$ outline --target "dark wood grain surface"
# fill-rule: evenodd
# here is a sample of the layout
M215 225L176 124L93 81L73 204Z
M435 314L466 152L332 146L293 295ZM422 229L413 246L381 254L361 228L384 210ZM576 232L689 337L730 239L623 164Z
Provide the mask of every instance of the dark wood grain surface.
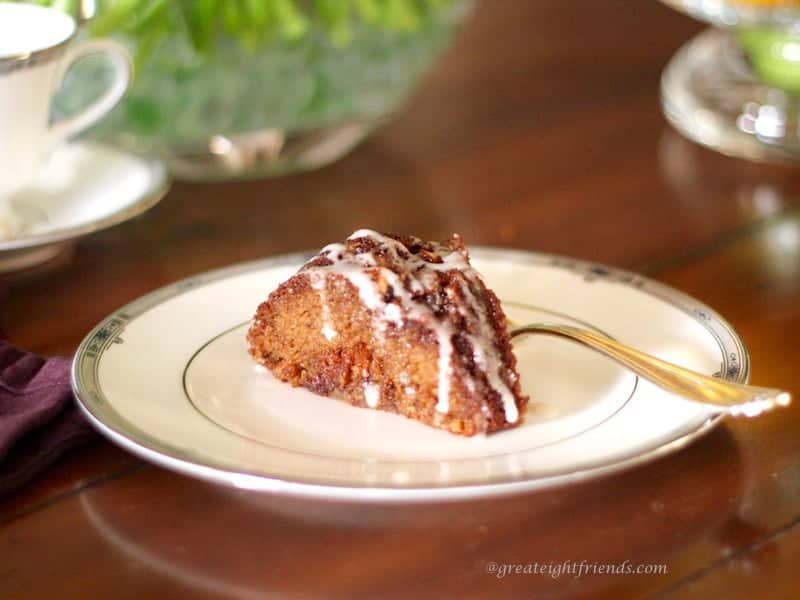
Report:
M209 185L176 184L164 201L140 218L82 240L70 257L49 268L3 282L0 337L41 354L69 354L96 322L126 302L174 280L234 262L321 246L360 227L409 232L435 240L458 230L469 243L497 245L564 254L633 269L685 291L719 310L741 333L753 356L752 381L800 392L797 341L800 330L800 170L758 165L719 156L690 144L671 131L660 114L657 90L660 72L674 51L702 27L652 0L499 0L483 2L456 44L395 121L344 160L316 172L275 180ZM425 506L360 506L254 495L215 487L152 466L101 440L65 458L38 480L0 504L0 598L449 598L797 597L800 578L800 404L749 422L730 420L684 450L648 465L593 481L497 500ZM651 575L494 575L486 573L488 563L568 562L666 564L666 573Z

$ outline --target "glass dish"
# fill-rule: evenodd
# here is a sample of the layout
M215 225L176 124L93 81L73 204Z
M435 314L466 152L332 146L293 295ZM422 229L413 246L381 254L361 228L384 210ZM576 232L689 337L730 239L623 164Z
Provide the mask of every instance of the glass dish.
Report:
M91 138L163 158L173 174L183 179L208 180L285 174L318 167L340 158L384 122L403 104L420 80L447 47L472 8L472 0L272 0L268 2L229 2L221 0L199 0L191 3L160 0L104 0L85 28L86 36L109 36L127 46L134 57L137 72L134 84L119 106L90 133ZM104 84L107 69L101 62L87 59L71 70L55 104L59 114L69 114L85 104ZM76 0L51 0L68 10L77 10Z
M729 155L755 160L772 161L797 161L800 157L800 132L797 125L800 112L800 3L784 0L661 0L666 4L713 26L684 45L672 59L662 75L661 90L662 105L667 119L682 133L697 142Z

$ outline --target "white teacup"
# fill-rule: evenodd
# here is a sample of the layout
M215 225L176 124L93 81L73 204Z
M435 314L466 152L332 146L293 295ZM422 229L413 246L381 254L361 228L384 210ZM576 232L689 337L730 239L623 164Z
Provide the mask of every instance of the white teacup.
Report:
M46 156L61 143L92 125L112 109L125 93L133 75L130 60L124 48L108 40L98 40L73 43L77 28L74 20L59 10L32 5L0 2L0 210L7 199L30 182ZM51 102L67 70L79 59L90 54L106 55L114 69L114 79L108 90L78 114L55 122L50 121Z

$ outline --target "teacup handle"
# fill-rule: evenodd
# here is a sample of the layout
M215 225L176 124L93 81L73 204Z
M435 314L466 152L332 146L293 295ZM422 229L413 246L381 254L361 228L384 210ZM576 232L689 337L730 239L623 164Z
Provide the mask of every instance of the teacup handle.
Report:
M64 75L79 60L89 55L98 54L105 55L110 61L114 71L114 80L108 89L98 98L76 115L54 122L50 128L50 137L51 147L56 145L78 134L92 125L113 109L123 96L130 84L133 74L132 64L129 56L124 47L112 41L106 39L85 41L68 49L56 84L61 85Z

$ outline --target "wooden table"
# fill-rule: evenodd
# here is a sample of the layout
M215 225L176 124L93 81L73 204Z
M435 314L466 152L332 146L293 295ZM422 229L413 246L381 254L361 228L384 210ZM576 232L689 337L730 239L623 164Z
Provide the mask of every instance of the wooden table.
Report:
M677 137L660 116L657 88L662 67L701 26L651 0L500 0L483 3L459 40L397 120L341 162L313 173L274 180L213 185L176 184L163 203L136 220L84 239L70 259L46 271L8 282L0 319L0 336L40 354L71 353L91 326L125 302L182 277L243 260L317 247L363 226L440 239L457 230L470 243L508 246L581 257L634 270L688 292L722 312L742 334L752 354L753 382L800 391L797 347L800 330L800 172L793 168L761 166L718 156ZM753 421L729 421L683 451L650 464L590 482L499 500L425 506L357 506L255 496L209 485L153 467L102 440L75 452L0 507L0 598L47 598L592 597L792 597L800 586L800 403ZM548 575L487 573L487 564L564 562L665 564L667 573L646 575Z

